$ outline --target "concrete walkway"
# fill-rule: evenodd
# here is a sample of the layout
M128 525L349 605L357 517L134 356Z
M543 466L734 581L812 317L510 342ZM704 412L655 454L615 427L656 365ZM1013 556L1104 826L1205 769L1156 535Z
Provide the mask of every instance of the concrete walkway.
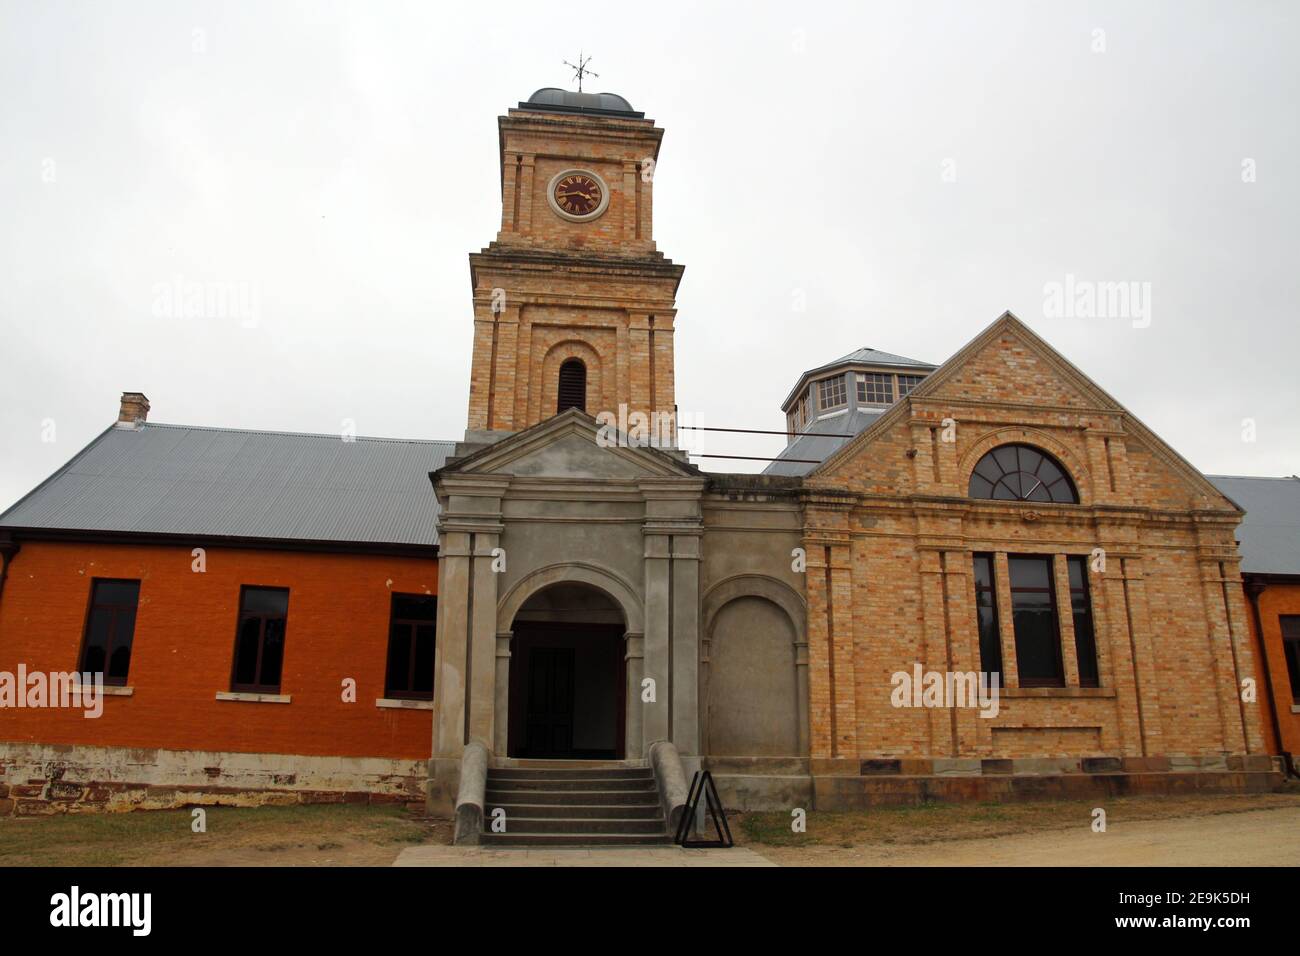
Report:
M729 849L684 849L677 847L508 848L464 847L438 845L404 848L392 865L402 867L514 866L539 867L627 867L772 867L777 865L749 849L736 847Z

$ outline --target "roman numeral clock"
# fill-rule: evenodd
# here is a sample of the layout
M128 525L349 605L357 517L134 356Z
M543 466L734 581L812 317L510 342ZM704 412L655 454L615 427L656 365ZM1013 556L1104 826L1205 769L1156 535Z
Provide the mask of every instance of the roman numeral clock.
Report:
M556 174L550 181L547 192L549 204L558 215L567 220L581 222L593 220L601 215L608 206L609 195L605 183L596 173L587 170L569 169Z

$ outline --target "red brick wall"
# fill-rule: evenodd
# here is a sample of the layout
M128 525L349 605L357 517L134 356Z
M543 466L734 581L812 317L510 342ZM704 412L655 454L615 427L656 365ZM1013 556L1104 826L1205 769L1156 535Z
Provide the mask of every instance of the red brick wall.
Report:
M1269 753L1276 753L1284 750L1293 754L1300 753L1300 715L1292 712L1293 697L1284 654L1279 615L1300 615L1300 584L1269 584L1258 598L1260 620L1263 630L1262 640L1253 615L1250 615L1250 624L1257 654L1261 647L1267 655L1271 692L1265 685L1263 667L1258 672L1260 708L1265 709L1264 729ZM1282 737L1280 744L1267 710L1270 706L1275 710Z
M124 747L424 759L431 753L431 711L376 708L375 699L383 696L391 592L437 593L437 559L222 548L208 548L205 573L193 573L188 547L26 542L12 562L0 602L0 671L16 672L20 661L31 671L76 670L93 577L140 578L140 599L128 680L133 697L107 696L100 719L85 719L79 711L52 709L0 710L0 740ZM218 701L215 693L229 690L240 590L243 584L287 587L290 591L281 693L293 697L290 704ZM342 680L356 679L356 703L341 701Z

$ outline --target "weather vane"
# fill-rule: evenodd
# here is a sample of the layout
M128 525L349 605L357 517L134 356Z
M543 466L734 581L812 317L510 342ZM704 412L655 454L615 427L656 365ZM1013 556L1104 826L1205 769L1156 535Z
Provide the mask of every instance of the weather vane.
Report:
M564 64L574 70L578 83L578 92L582 93L582 85L584 76L587 75L598 78L600 75L588 69L587 66L591 59L590 57L584 57L580 49L579 63L575 65L567 61L563 61Z

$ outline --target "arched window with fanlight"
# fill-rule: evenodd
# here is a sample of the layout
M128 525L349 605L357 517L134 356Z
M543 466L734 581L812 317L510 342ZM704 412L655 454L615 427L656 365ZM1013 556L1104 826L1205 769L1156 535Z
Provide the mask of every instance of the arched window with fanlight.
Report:
M970 477L968 493L971 498L1012 501L1026 501L1077 504L1079 500L1075 485L1061 464L1045 452L1029 445L1012 443L1000 446L985 454L976 465Z
M561 364L558 377L557 414L562 413L571 407L586 412L586 390L587 372L585 364L578 358L569 358Z

